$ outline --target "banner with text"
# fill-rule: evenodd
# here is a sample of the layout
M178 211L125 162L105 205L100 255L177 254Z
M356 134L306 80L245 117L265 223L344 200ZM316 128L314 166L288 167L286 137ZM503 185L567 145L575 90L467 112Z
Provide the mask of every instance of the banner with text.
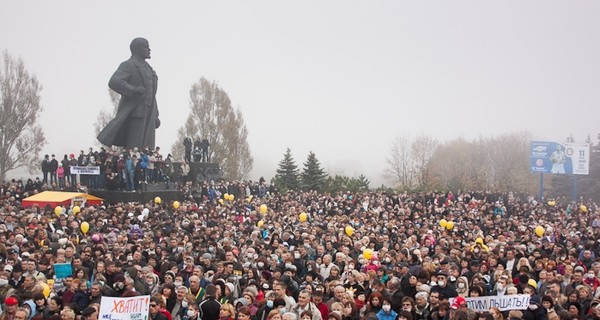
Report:
M500 311L513 310L524 310L528 308L529 304L530 296L521 294L521 295L488 296L478 297L469 297L465 298L468 308L478 312L487 311L493 307L497 307ZM451 306L453 304L454 298L448 300Z
M100 167L98 166L74 166L70 167L70 173L72 174L93 175L100 175Z
M147 296L140 296L124 298L116 297L102 297L101 300L100 311L98 319L101 320L148 320L149 316L149 304L150 296L146 295Z

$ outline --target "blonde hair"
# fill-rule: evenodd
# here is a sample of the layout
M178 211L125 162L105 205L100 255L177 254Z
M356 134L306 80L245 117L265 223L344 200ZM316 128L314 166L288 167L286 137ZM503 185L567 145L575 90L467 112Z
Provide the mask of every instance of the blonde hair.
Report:
M221 305L221 306L220 310L224 310L229 312L231 318L235 318L235 309L233 305L229 303L228 303Z

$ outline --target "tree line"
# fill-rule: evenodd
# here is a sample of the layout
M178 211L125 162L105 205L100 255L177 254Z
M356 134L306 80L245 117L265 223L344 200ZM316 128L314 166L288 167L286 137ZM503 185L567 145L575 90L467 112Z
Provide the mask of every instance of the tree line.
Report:
M423 134L412 137L408 134L395 137L392 141L382 174L388 184L380 187L398 190L441 190L492 190L502 192L515 191L536 194L539 187L539 175L531 173L529 155L532 132L514 132L492 137L481 137L470 141L460 138L444 142ZM173 143L171 153L176 161L183 158L183 139L189 136L192 140L207 139L211 141L210 158L221 165L226 179L237 180L247 180L253 166L253 157L247 140L248 132L241 110L233 108L228 94L214 81L201 78L190 88L190 101L188 117L178 131L178 140ZM23 60L14 58L4 50L0 65L0 181L4 180L8 171L26 167L30 173L38 172L40 164L40 152L46 141L43 130L37 121L43 109L40 96L42 86L36 77L27 71ZM350 177L342 175L330 175L325 171L314 153L310 151L301 171L287 148L271 182L281 191L294 190L311 190L323 192L355 191L368 190L370 182L366 176ZM580 196L597 200L600 195L600 144L588 135L585 141L591 145L590 174L586 176L556 175L547 175L544 187L548 196L569 197L576 181ZM100 111L95 124L96 131L103 127L117 113L119 96L108 90L113 107L111 112ZM572 136L567 141L574 141Z

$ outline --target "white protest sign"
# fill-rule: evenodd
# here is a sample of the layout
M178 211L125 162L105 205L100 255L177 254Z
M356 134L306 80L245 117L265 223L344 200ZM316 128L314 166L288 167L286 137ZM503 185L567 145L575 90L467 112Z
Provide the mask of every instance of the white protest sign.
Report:
M74 166L70 167L70 172L71 174L92 175L100 175L100 167L98 166Z
M146 295L144 296L140 296L123 298L117 297L102 297L100 307L99 320L148 320L149 316L149 306L150 296Z
M489 309L493 307L497 307L500 311L513 310L524 310L528 308L529 304L530 296L521 294L519 295L488 296L478 297L469 297L465 298L467 303L467 307L472 310L480 312L485 311L489 311ZM450 298L449 301L450 305L452 305L454 298Z

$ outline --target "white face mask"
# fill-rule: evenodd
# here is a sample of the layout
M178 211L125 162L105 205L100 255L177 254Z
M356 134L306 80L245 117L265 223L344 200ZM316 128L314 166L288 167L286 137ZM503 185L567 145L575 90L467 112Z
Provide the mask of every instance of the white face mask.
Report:
M457 287L461 289L465 288L465 284L461 282L462 283L458 283L457 286Z
M389 312L391 309L391 305L383 305L382 308L385 312Z
M257 262L257 267L259 268L263 268L264 267L264 263L263 262L259 262L258 264Z
M187 312L187 316L190 318L191 318L195 316L195 310L191 309L190 308Z
M181 305L183 308L187 308L188 306L188 302L185 300L183 300L181 304Z
M504 286L500 283L498 283L497 286L497 290L502 291L504 288Z
M438 286L443 287L445 284L445 282L440 280L440 281L437 282Z
M298 253L295 253L294 256L295 259L300 259L301 257L302 256Z
M182 285L182 282L180 281L175 281L174 284L175 287L178 287Z
M8 284L8 280L6 279L0 279L0 286L6 286Z

